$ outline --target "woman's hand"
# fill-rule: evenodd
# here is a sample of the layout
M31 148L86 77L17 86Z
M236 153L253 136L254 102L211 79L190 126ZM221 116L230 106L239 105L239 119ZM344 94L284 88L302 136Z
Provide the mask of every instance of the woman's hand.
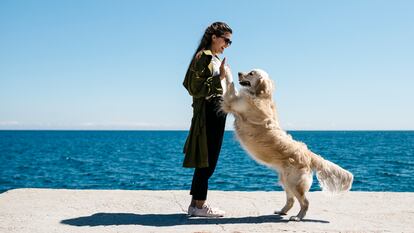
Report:
M221 63L220 68L220 78L222 81L225 77L226 79L227 74L227 70L225 66L226 66L226 59L225 57Z

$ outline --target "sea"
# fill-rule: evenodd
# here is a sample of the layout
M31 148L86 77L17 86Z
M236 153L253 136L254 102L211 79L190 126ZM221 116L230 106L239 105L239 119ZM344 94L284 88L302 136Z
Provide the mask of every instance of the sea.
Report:
M189 190L194 169L182 168L183 156L183 146L189 131L105 131L15 130L0 130L0 193L11 189L22 188L87 189L159 190ZM414 131L287 131L295 140L302 141L314 152L350 171L355 175L352 191L414 192ZM273 170L257 163L242 149L233 131L226 131L217 167L209 182L209 190L242 191L282 191L281 187L278 183L277 173ZM315 177L310 191L321 190Z

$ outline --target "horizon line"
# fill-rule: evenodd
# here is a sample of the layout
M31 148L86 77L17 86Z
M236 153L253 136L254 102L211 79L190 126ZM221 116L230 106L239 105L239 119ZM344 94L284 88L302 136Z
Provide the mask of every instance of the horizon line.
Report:
M1 129L0 127L0 131L189 131L189 129L62 129L64 128L60 129L59 128L55 129ZM284 131L414 131L414 129L281 129ZM225 131L229 132L233 132L236 130L232 129L225 129Z

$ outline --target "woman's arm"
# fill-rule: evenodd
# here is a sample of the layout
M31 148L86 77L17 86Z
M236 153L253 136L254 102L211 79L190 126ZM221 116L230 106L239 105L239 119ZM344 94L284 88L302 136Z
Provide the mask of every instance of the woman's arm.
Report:
M208 67L211 61L211 56L203 54L199 58L195 57L193 64L191 64L187 73L188 77L186 77L186 81L184 83L190 95L196 98L200 98L209 96L213 94L222 94L222 90L220 81L221 81L220 75L212 76L209 67Z

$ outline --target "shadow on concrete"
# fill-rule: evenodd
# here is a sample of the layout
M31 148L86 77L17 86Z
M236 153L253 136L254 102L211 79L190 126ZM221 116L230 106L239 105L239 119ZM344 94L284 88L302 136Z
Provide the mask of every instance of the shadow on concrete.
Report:
M60 223L75 226L99 226L122 225L133 225L156 226L160 227L165 226L188 225L221 224L246 224L269 223L286 223L290 221L278 215L269 215L257 216L241 217L219 218L197 218L189 217L185 214L181 213L171 214L143 214L121 213L97 213L90 216L81 217L62 220ZM329 223L329 221L307 219L303 219L302 222Z

